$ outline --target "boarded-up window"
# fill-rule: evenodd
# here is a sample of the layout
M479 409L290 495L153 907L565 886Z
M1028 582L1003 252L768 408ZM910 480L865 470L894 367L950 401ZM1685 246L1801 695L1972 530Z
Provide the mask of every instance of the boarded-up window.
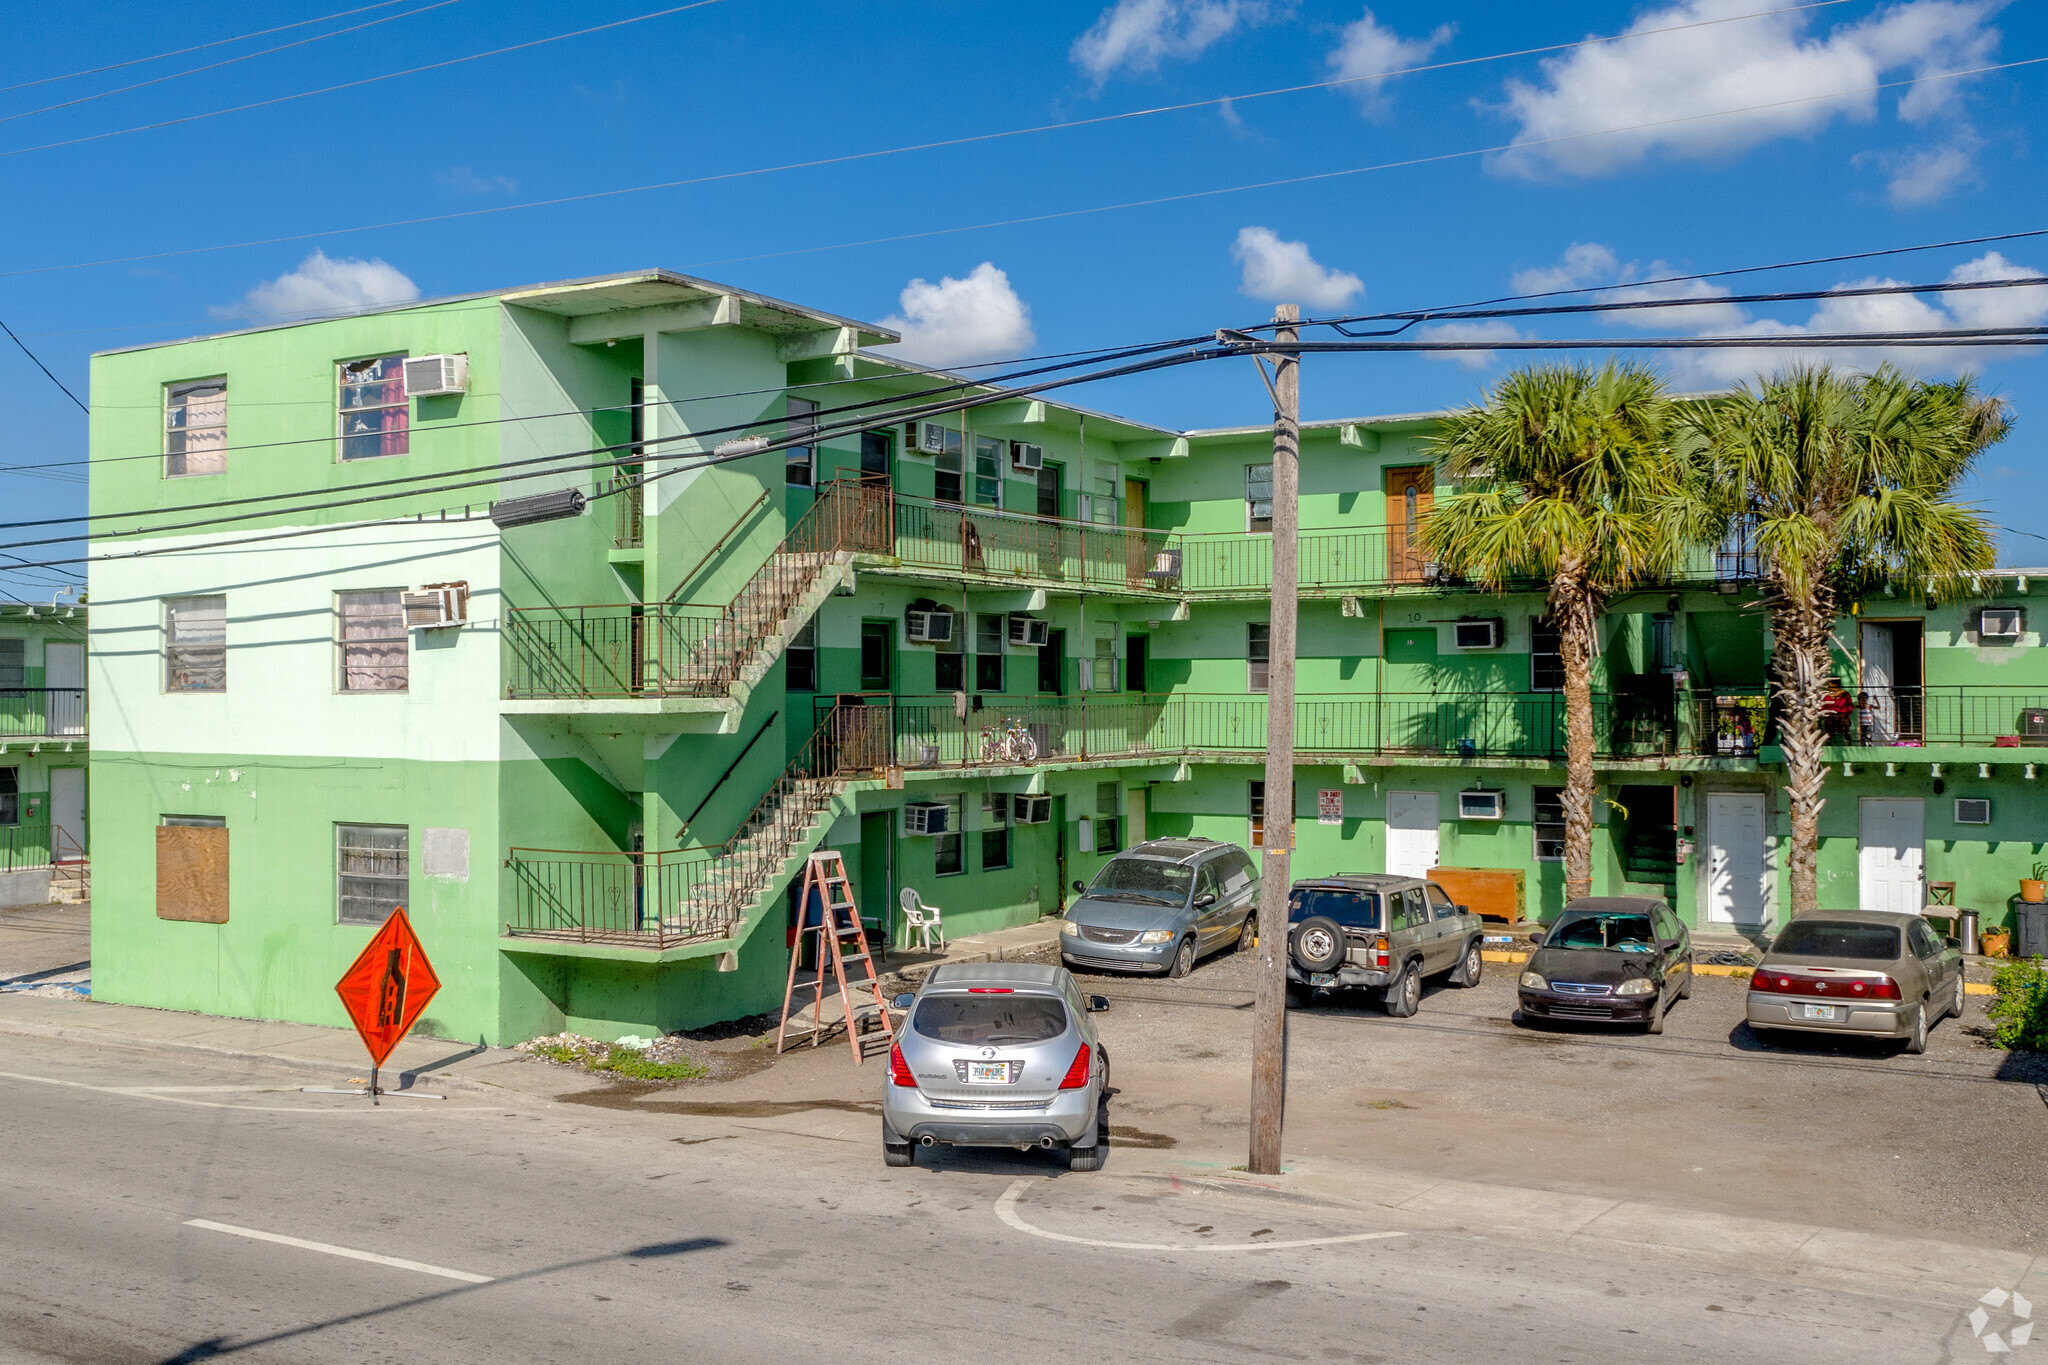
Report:
M342 923L379 925L407 902L409 881L408 827L404 826L336 824L338 921Z
M166 816L156 831L157 853L157 917L165 920L217 924L229 921L229 833L221 817L191 816Z
M396 590L342 592L336 595L339 618L339 690L346 692L402 692L408 689L408 634L401 602L402 593Z
M225 692L225 599L224 594L170 598L165 600L166 690L172 692Z

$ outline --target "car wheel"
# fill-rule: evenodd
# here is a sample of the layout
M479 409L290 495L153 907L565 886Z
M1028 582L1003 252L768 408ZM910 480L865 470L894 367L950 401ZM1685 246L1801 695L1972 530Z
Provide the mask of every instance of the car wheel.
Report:
M1960 1022L1964 1015L1966 999L1965 981L1962 973L1959 969L1956 979L1950 1011L1950 1016Z
M1103 1160L1103 1145L1099 1140L1095 1146L1084 1148L1068 1148L1067 1153L1067 1167L1070 1171L1089 1172L1100 1170Z
M1192 937L1182 939L1169 968L1169 976L1173 978L1184 978L1192 970L1195 960L1195 943Z
M1479 942L1475 939L1467 948L1451 978L1454 985L1464 988L1470 988L1480 986L1483 970L1483 958Z
M1691 998L1695 977L1695 962L1689 957L1686 966L1686 970L1682 987L1678 990L1677 998L1683 1000Z
M1256 947L1256 911L1247 915L1240 928L1236 944L1237 951L1249 951Z
M898 1168L914 1166L914 1148L909 1144L884 1143L884 1166Z
M1661 996L1652 1006L1648 1017L1645 1023L1646 1033L1653 1035L1661 1035L1664 1031L1664 1016L1665 1012Z
M1920 1055L1926 1052L1928 1029L1926 1005L1923 1003L1916 1008L1913 1023L1913 1028L1905 1043L1904 1051L1910 1055Z
M1415 1016L1419 1008L1421 985L1420 976L1413 963L1404 967L1401 974L1394 983L1385 988L1384 1001L1385 1010L1390 1016L1404 1018Z

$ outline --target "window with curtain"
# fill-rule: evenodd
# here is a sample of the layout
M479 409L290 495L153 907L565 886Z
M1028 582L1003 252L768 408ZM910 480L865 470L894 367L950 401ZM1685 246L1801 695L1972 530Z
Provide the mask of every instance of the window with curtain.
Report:
M339 690L346 692L400 692L408 690L409 640L398 590L348 591L337 594L339 625Z
M407 454L409 449L409 407L403 375L403 354L343 362L338 365L338 411L341 440L340 458L345 461Z
M225 471L227 387L225 378L168 385L165 391L165 478L217 474Z
M409 900L409 849L408 826L398 825L336 824L337 919L344 924L380 925Z
M1247 532L1271 532L1273 485L1273 466L1269 463L1245 466L1245 497L1247 509Z
M165 689L170 692L225 692L225 598L223 594L166 599L165 604Z

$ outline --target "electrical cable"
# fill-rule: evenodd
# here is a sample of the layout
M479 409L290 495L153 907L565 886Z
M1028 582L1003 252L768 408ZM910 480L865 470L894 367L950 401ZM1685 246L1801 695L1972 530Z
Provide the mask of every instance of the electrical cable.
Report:
M4 322L0 320L0 330L5 330L8 336L15 344L36 366L54 384L82 411L90 415L90 411L86 404L61 381L48 368Z

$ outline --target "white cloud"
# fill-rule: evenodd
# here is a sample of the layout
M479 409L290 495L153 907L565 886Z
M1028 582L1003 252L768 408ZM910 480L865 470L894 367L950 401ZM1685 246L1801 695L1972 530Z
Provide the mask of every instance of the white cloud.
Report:
M1556 265L1519 271L1511 275L1511 286L1517 294L1552 293L1610 280L1620 270L1619 262L1613 250L1604 244L1575 242L1568 247Z
M1335 77L1355 82L1343 88L1356 99L1367 117L1383 118L1391 104L1390 81L1358 78L1373 77L1417 65L1452 38L1456 28L1449 24L1441 25L1425 38L1405 38L1378 22L1370 8L1366 8L1360 19L1344 28L1341 44L1328 55L1327 63Z
M1156 70L1162 59L1193 59L1238 28L1259 25L1292 10L1291 4L1260 0L1116 0L1072 46L1069 57L1091 76L1098 87L1119 69L1141 72Z
M1241 292L1249 297L1276 302L1297 302L1313 310L1342 307L1364 291L1363 283L1359 276L1325 267L1314 260L1304 242L1283 240L1266 227L1252 226L1241 229L1232 247L1232 256L1243 265Z
M1525 145L1493 159L1495 170L1526 176L1610 174L1658 155L1674 159L1726 156L1777 138L1815 132L1840 118L1864 122L1875 116L1880 100L1866 89L1906 71L1917 81L1898 102L1899 117L1921 122L1959 101L1961 80L1924 81L1917 78L1983 64L2000 39L1988 21L2005 0L1906 0L1857 23L1839 25L1820 38L1807 35L1808 14L1783 13L1586 47L1542 62L1542 82L1507 81L1505 112L1520 125L1515 141ZM1629 34L1756 13L1753 0L1689 0L1639 17ZM1665 125L1590 138L1585 133L1654 123ZM1855 90L1867 92L1824 101L1805 97ZM1695 117L1735 109L1747 111L1718 117Z
M238 304L210 309L216 316L253 318L290 317L347 312L378 305L409 302L421 296L417 285L399 270L380 259L330 258L317 248L295 270L254 287Z
M1454 321L1430 324L1420 329L1420 339L1429 341L1500 342L1522 339L1523 334L1510 323L1500 320L1477 320L1473 321ZM1435 351L1422 353L1429 359L1452 362L1469 371L1479 371L1494 366L1499 353L1489 350L1469 350L1465 351Z
M937 284L915 277L899 295L900 314L884 318L881 324L901 333L904 341L890 349L895 355L923 364L941 367L1009 358L1024 353L1035 341L1028 307L1011 286L1005 272L984 261L963 278L944 277Z
M466 165L447 168L434 172L433 177L436 183L457 193L475 195L516 192L517 180L503 175L483 175Z
M1586 301L1641 302L1668 299L1706 300L1723 297L1731 291L1699 280L1668 283L1629 283L1660 280L1682 272L1663 260L1622 263L1613 249L1605 244L1580 242L1570 245L1555 265L1517 271L1510 280L1517 294L1543 294L1601 286L1602 293ZM1747 315L1733 305L1692 304L1682 308L1663 309L1643 308L1596 315L1605 323L1664 331L1730 326L1743 322Z
M1887 195L1894 208L1912 208L1938 203L1977 179L1975 159L1983 141L1965 126L1946 144L1883 158L1882 164L1893 174L1887 188Z

